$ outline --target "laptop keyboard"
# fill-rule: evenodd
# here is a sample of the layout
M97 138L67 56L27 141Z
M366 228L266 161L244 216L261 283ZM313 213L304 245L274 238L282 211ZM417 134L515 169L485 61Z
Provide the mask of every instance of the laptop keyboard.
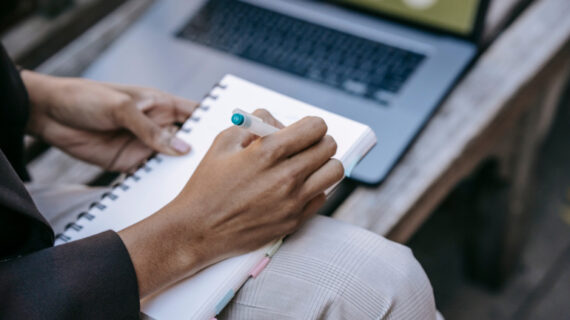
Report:
M398 92L424 59L424 55L338 31L235 0L210 0L191 18L177 35L182 38L223 51L227 53L331 86L352 94L374 100L385 105L389 104L391 98Z

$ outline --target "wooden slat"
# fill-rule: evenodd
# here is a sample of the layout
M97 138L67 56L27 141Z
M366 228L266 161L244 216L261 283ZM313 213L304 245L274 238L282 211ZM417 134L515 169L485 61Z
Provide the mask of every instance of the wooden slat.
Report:
M489 6L486 18L482 39L484 44L487 44L493 40L505 27L518 13L519 10L532 0L491 0Z
M78 76L118 37L155 1L153 0L130 0L118 8L95 25L55 55L44 62L34 70L39 72L59 76Z
M10 55L18 65L28 68L34 68L40 63L50 56L51 56L98 21L125 1L126 0L75 0L73 5L61 14L54 18L50 18L37 14L31 16L12 28L2 35L2 41L5 45Z
M570 57L569 47L570 31L570 0L542 0L535 3L506 31L493 44L453 92L406 155L384 183L379 188L359 188L344 202L334 214L336 218L356 224L401 242L406 241L460 179L466 176L492 148L494 140L504 132L528 105L521 94L529 90L529 85L536 85L547 73L556 71L556 66L551 64Z

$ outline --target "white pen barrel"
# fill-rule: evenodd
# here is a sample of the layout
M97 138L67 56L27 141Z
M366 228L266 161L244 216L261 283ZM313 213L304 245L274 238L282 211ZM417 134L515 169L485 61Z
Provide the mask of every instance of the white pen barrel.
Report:
M279 130L279 129L261 121L259 121L255 119L250 119L253 121L250 121L249 125L250 126L246 128L251 132L261 137L266 136L275 132Z

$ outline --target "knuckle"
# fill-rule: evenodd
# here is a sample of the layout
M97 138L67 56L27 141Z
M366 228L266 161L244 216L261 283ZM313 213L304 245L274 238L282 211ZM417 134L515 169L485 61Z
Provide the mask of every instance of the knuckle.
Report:
M133 107L132 100L130 97L131 96L123 95L118 96L116 99L115 105L116 105L118 109L130 108Z
M234 127L229 127L221 131L217 136L217 137L221 137L230 136L234 135L237 128L238 127L232 126Z
M314 116L310 116L306 118L312 128L319 132L319 134L323 135L327 132L328 128L328 127L326 123L322 118Z
M285 217L287 220L291 220L295 219L297 213L295 204L291 201L289 201L284 204L285 213Z
M323 139L326 147L327 147L328 152L331 156L335 154L338 146L335 140L332 136L328 135L326 135Z
M231 132L233 131L234 127L230 127L226 129L225 129L218 134L216 136L214 139L214 144L218 143L222 140L223 140L227 137L231 136L235 133Z
M295 220L299 219L301 208L300 201L294 198L291 198L285 203L284 207L286 211L286 218L289 220Z
M265 109L261 108L257 109L252 113L256 116L263 118L267 118L271 117L271 115L269 111Z
M287 148L284 144L276 143L267 143L265 147L265 150L264 155L267 161L274 162L284 157L287 153Z
M296 181L298 181L303 177L305 172L307 169L307 165L301 165L295 164L297 165L292 165L288 168L290 176L295 178Z
M139 109L143 109L146 107L155 105L161 103L167 103L167 100L160 96L155 94L149 94L147 95L143 95L142 99L139 99L138 104L137 102L136 107Z
M294 175L290 174L290 172L285 173L281 175L279 179L279 184L287 194L291 193L295 188L297 183L296 184L297 180Z
M278 126L278 122L274 117L268 110L264 109L256 109L253 114L258 117L262 119L263 121L273 125Z
M282 172L284 173L279 173L275 179L271 189L275 190L276 194L280 195L280 196L284 201L284 208L287 212L293 209L293 203L291 201L295 202L297 200L296 195L296 191L298 187L298 179L294 176L287 172Z
M331 159L332 163L332 169L335 179L338 180L342 179L344 176L344 169L343 165L339 160L335 159Z
M262 165L267 166L271 166L275 161L273 155L267 152L257 152L257 158ZM261 149L263 148L260 148L257 150Z
M126 123L129 119L129 113L133 110L130 110L134 107L130 97L121 95L121 96L116 98L110 109L111 115L115 122L122 124Z

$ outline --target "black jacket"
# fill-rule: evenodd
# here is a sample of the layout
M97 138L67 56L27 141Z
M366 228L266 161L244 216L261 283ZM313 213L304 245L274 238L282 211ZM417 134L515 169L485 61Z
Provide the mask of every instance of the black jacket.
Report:
M0 319L125 319L138 318L140 308L136 275L127 250L116 232L109 231L81 240L53 248L54 232L34 204L22 182L28 178L23 159L23 135L28 116L29 103L27 93L18 72L0 44Z

